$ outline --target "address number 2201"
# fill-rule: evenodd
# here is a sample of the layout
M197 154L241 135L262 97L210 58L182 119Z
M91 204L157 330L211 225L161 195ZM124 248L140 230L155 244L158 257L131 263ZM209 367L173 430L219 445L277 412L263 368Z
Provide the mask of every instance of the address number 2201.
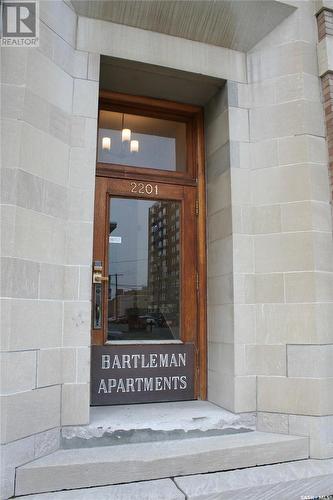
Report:
M158 186L157 184L153 185L149 183L135 182L131 182L130 184L132 193L142 194L151 195L158 195Z

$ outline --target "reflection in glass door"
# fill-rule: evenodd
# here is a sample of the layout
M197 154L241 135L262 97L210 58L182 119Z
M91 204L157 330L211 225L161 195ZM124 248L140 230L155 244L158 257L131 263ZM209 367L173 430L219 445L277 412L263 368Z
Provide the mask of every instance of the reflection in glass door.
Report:
M107 341L123 340L138 341L167 340L180 339L180 229L181 205L179 201L124 198L110 197L109 215L108 258L109 275L107 317Z

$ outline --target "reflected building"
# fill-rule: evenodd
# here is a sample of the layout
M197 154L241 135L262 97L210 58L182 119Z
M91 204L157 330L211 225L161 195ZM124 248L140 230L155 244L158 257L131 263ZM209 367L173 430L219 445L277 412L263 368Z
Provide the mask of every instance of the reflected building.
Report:
M127 289L119 288L115 289L113 298L111 290L113 285L111 284L109 288L109 302L108 317L116 320L121 319L127 317L129 311L137 310L139 314L145 314L149 307L150 299L146 286L140 289Z
M149 242L148 251L148 286L150 301L149 307L150 312L163 315L163 318L170 326L179 327L179 308L180 252L180 208L178 202L162 201L157 201L149 210L148 233Z
M179 278L180 270L180 202L168 200L159 201L153 200L134 200L111 198L110 205L110 217L109 258L108 309L108 339L137 340L178 339L180 335L179 327L180 307Z

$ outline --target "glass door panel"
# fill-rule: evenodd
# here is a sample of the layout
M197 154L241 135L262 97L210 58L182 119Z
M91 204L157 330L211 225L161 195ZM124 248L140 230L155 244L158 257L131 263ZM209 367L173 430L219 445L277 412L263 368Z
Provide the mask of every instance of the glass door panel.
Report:
M180 239L181 203L177 201L110 197L109 203L108 267L109 271L107 311L107 341L143 341L176 340L181 338L180 300L181 260Z

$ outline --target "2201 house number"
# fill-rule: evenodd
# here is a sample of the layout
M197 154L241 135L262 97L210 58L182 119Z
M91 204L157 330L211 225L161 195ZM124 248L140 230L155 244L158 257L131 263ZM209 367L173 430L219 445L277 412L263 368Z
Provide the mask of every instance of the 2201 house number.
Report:
M147 183L137 182L139 183L133 182L130 183L131 187L131 192L133 193L151 195L158 195L158 185L154 185Z

